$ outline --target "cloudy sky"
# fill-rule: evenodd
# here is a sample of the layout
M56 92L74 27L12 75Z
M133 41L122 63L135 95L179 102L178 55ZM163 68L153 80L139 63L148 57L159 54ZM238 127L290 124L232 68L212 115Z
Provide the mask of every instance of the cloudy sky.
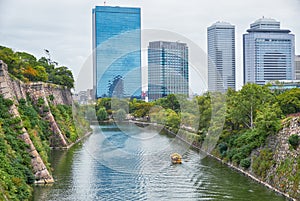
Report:
M16 51L25 51L33 54L38 57L45 56L44 49L49 49L52 59L63 65L70 67L77 78L84 74L91 75L91 66L89 60L92 50L92 36L91 32L92 26L92 8L98 5L103 5L104 0L95 1L91 0L28 0L24 1L16 0L0 0L0 44L12 48ZM291 30L296 36L296 54L300 54L300 22L300 0L253 0L249 1L237 0L211 0L207 1L195 0L183 0L185 1L174 0L106 0L106 5L111 6L133 6L142 8L142 29L166 30L183 36L197 45L206 52L206 31L208 26L217 21L226 21L236 26L237 86L239 89L242 84L242 34L246 32L252 22L263 16L273 18L281 22L281 27ZM85 77L83 87L92 87L92 78ZM81 87L77 85L77 90L81 90Z

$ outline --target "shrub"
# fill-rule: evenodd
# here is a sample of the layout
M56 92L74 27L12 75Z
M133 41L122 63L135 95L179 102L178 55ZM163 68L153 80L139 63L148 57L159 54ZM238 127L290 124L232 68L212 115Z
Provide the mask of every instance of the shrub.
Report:
M226 154L226 150L227 152L228 147L226 143L221 143L218 145L219 151L219 153L223 156L227 155Z
M49 97L50 101L53 101L55 98L53 94L50 94Z
M291 135L288 139L289 142L294 149L296 149L299 144L299 136L296 134L292 134L294 135Z
M273 164L274 166L273 153L271 149L261 149L260 152L259 156L253 158L253 163L252 167L253 173L262 178L263 179L265 179L266 176L268 171Z
M242 159L240 163L241 167L246 168L244 169L248 169L250 167L251 163L251 162L247 157L246 159Z

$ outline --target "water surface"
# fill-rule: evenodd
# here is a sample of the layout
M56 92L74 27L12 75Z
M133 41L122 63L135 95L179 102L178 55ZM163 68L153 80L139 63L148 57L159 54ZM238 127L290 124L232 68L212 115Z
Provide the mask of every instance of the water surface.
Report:
M59 151L53 150L51 156L51 160L54 169L53 173L56 183L50 186L41 186L35 188L34 201L58 201L84 201L107 200L111 201L118 200L144 200L199 201L209 200L220 201L281 201L285 200L284 198L246 177L230 169L226 166L208 157L201 159L200 155L196 151L189 149L189 146L184 143L166 135L161 135L155 130L146 128L140 129L130 124L117 127L116 125L103 125L98 127L94 127L94 132L89 138L67 151ZM174 152L180 152L183 156L183 164L179 165L171 165L169 155Z

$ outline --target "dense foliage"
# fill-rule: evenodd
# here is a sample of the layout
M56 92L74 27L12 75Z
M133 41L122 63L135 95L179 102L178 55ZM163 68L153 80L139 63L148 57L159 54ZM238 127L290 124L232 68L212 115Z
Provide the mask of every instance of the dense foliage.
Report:
M53 102L55 98L53 95L47 97L50 107L45 102L46 99L40 98L36 101L32 100L29 95L24 99L18 100L18 104L14 106L13 101L5 99L0 94L0 200L30 200L32 195L32 185L35 181L35 177L32 171L31 158L28 152L29 147L19 136L24 133L23 128L27 130L31 140L47 168L51 173L51 168L48 160L48 156L50 149L51 140L53 136L49 119L45 118L46 114L51 110L59 127L69 143L75 142L87 132L89 128L89 124L84 118L84 111L77 105L72 106L62 105L55 105ZM65 86L69 88L73 88L74 82L73 76L70 70L65 67L55 67L51 61L43 57L37 60L34 56L24 52L14 52L9 48L0 46L0 60L3 60L8 66L9 75L14 79L19 79L25 82L38 82L36 81L48 82ZM12 118L11 109L18 109L20 116L19 118Z
M74 79L71 71L65 66L57 67L56 68L54 64L44 57L43 57L38 60L32 55L28 53L24 52L15 52L11 49L6 47L0 46L0 60L3 60L8 66L8 70L11 75L25 82L31 81L32 82L42 81L43 82L47 82L60 85L65 86L69 88L74 88Z
M34 182L35 179L31 169L30 161L30 157L26 151L27 145L17 136L23 133L22 132L20 124L21 119L17 118L12 118L9 112L9 108L13 105L12 101L4 99L3 96L0 96L0 200L28 200L31 195L32 189L30 185Z
M300 89L273 91L267 86L261 86L254 84L246 84L240 91L236 91L229 89L226 94L214 93L206 93L191 100L187 100L184 96L170 95L149 103L139 100L121 100L115 101L109 98L99 99L96 106L96 114L99 120L104 120L121 108L125 108L126 112L131 114L133 118L144 121L150 121L165 125L170 130L177 132L179 128L189 131L191 136L198 135L198 139L200 144L208 137L217 138L218 142L215 150L213 153L227 161L229 161L246 169L251 166L250 154L255 149L263 147L268 136L276 134L281 128L281 120L288 114L300 112ZM272 164L271 160L266 164L260 161L269 159L269 155L263 151L261 156L255 158L253 167L255 172L259 175L263 175L264 170ZM289 140L293 146L297 146L299 141L293 137ZM213 136L213 132L221 134L220 136Z

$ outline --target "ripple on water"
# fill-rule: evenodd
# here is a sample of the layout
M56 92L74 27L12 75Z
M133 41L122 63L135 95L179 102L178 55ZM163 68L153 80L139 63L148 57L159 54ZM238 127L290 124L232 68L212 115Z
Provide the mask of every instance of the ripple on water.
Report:
M281 201L285 199L231 170L225 166L209 158L201 159L198 153L189 149L189 146L180 141L175 138L170 138L160 135L154 131L144 129L140 130L133 127L119 129L111 125L106 125L101 128L103 129L95 128L94 134L85 141L83 146L73 148L63 156L58 157L54 159L56 165L54 175L58 180L52 187L46 187L36 188L34 200L39 201L47 200L52 201L56 200L81 201L107 200L111 201L122 200L144 200L199 201L209 200L220 201L241 201L245 200L266 201ZM179 152L183 157L183 164L179 165L172 165L170 161L170 154L174 152Z

